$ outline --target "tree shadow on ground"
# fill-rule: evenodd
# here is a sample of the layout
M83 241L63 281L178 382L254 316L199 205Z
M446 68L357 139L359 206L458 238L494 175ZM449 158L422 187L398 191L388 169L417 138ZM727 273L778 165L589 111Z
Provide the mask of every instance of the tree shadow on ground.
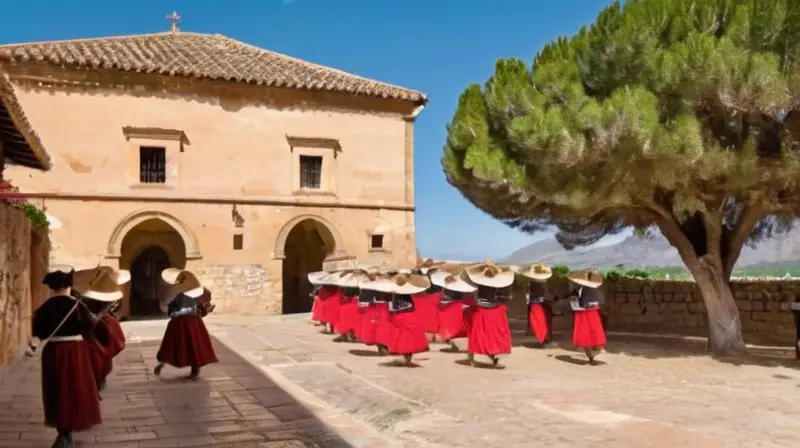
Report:
M794 360L794 347L780 348L750 347L748 355L738 358L713 357L706 351L706 340L702 338L683 339L675 338L644 337L633 335L618 335L613 333L608 335L608 341L604 351L611 354L652 359L673 358L690 358L697 357L710 358L722 363L739 366L783 367L795 369L800 369L800 361ZM557 332L552 343L544 347L539 347L534 337L521 334L514 334L514 346L534 350L543 350L556 349L583 355L581 350L573 346L571 340L571 334L567 332Z

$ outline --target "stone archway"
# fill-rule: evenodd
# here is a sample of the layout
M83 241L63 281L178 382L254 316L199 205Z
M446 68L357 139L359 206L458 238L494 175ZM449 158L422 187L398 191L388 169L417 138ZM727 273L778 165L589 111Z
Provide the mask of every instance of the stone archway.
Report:
M106 258L118 258L119 268L131 271L131 282L125 287L121 310L122 317L151 317L163 315L158 305L158 300L162 298L164 286L160 280L160 271L168 267L185 268L187 261L201 257L195 237L185 225L174 217L166 213L158 211L139 211L133 213L121 221L112 234L107 247Z
M307 273L321 270L324 260L340 252L340 240L337 240L338 234L332 226L327 225L320 219L316 217L298 217L288 223L292 225L284 235L283 228L277 240L284 244L275 252L280 254L283 260L282 267L282 314L291 314L309 312L314 300L310 296L312 288L307 278Z

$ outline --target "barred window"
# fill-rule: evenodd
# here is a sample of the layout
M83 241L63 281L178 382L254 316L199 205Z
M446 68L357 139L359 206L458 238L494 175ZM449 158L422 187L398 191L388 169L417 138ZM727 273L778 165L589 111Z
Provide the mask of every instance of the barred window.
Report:
M149 184L166 183L166 149L162 147L140 147L139 151L140 169L140 183L145 183Z
M323 158L319 156L309 156L301 155L299 160L300 162L300 188L315 189L320 189L321 187L322 168Z

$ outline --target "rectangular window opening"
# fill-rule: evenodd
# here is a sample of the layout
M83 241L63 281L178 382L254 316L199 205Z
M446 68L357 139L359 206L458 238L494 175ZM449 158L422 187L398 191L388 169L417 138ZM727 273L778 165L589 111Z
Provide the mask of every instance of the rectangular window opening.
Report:
M166 149L163 147L139 147L140 176L140 183L147 184L162 184L166 182Z
M243 234L234 234L233 237L233 250L242 250L243 248Z
M384 235L377 234L375 235L371 235L370 240L370 249L374 250L378 250L383 249L384 241Z
M300 162L300 188L313 189L321 189L322 168L323 158L320 156L307 156L301 155L299 160Z

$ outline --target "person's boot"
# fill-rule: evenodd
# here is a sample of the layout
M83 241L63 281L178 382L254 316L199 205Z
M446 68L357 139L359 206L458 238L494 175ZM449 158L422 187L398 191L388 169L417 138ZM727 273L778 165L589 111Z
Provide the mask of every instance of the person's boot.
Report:
M468 355L467 360L470 367L475 367L474 355L472 353L468 353Z
M192 367L191 370L190 374L188 377L189 380L197 380L199 376L200 372L200 368L198 367Z
M447 341L447 342L449 345L452 352L457 353L461 350L460 349L456 343L452 340Z
M490 358L492 362L493 367L498 368L499 366L499 357L495 355L489 355Z
M159 376L161 373L163 369L164 365L163 363L158 363L154 369L154 372L153 370L154 375Z
M384 345L378 345L378 351L381 356L385 356L388 355L388 348Z

